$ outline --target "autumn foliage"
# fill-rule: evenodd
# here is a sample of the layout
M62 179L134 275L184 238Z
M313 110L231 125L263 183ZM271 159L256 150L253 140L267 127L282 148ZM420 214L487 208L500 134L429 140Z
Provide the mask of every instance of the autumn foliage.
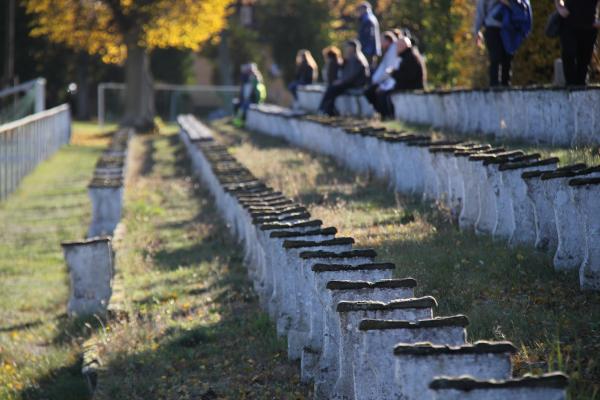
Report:
M37 17L31 33L35 36L47 36L52 42L64 44L71 48L101 55L104 62L111 63L121 63L126 57L125 35L135 34L138 46L148 49L171 47L188 48L196 51L212 36L222 30L225 26L227 10L232 0L138 0L111 0L89 1L67 0L24 0L27 11Z

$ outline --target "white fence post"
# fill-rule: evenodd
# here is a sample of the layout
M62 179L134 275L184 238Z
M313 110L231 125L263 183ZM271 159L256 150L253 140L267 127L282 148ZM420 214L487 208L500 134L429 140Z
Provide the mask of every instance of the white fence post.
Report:
M35 82L35 105L34 112L37 113L41 112L45 110L45 92L46 80L43 78L38 78Z

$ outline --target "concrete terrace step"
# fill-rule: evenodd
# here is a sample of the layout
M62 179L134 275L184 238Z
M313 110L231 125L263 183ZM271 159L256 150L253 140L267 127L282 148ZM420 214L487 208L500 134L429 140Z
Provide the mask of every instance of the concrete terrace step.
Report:
M395 346L394 353L396 357L395 368L395 376L393 392L394 398L402 398L407 400L426 399L433 399L434 392L429 389L429 384L435 377L443 375L469 375L479 379L509 379L512 375L511 355L517 352L516 346L509 342L482 342L458 346L436 345L431 343L399 344ZM376 392L370 390L368 395L362 398L375 398Z
M565 175L586 171L586 178L594 178L598 167L571 169L557 168L559 160L555 158L543 159L540 154L500 148L466 142L433 140L429 135L391 130L369 121L347 118L294 114L285 110L258 105L251 108L248 114L247 125L250 129L286 140L293 145L332 157L341 164L359 173L369 173L387 182L395 191L422 196L425 200L440 202L457 218L460 229L493 236L511 246L530 245L553 254L555 270L579 269L581 288L600 290L600 260L593 247L595 230L584 226L583 215L593 215L594 205L582 200L585 190L578 190ZM600 96L600 88L589 92ZM546 177L555 172L559 175L552 179ZM588 180L586 186L593 186L594 180ZM584 259L586 252L595 256ZM580 194L576 202L576 193Z
M434 400L502 400L506 399L517 400L567 400L566 389L568 385L568 377L561 373L552 373L539 376L525 376L521 378L501 380L481 380L468 376L452 378L448 377L438 377L431 382L430 388L434 393Z
M209 139L194 144L183 130L180 135L192 159L195 171L214 197L217 209L244 250L244 262L262 306L276 323L278 334L287 337L289 359L301 361L301 378L303 382L315 382L315 398L337 399L392 398L398 391L402 377L395 373L397 364L408 357L419 358L421 365L427 372L420 375L417 367L409 370L421 379L413 384L426 389L434 371L445 373L451 365L458 371L480 371L479 378L507 378L510 370L510 355L514 349L509 343L466 345L466 328L469 320L464 316L433 318L433 308L438 304L433 297L414 298L415 279L392 279L395 264L377 261L376 250L355 248L352 237L336 238L336 227L324 228L321 220L313 219L303 206L290 200L252 175L220 146L214 146ZM473 154L477 152L502 153L504 149L492 149L488 146L475 146L469 143L437 142L422 139L392 142L383 129L337 119L330 121L335 137L327 145L329 150L339 147L345 136L352 137L354 145L361 145L361 140L367 140L366 149L371 152L381 143L407 150L406 144L419 144L410 149L418 149L422 164L433 161L442 168L447 168L457 152ZM255 122L271 129L283 122L288 127L299 122L298 114L276 107L263 107L265 114L272 116L276 122L264 120ZM426 187L430 194L441 192L443 175L431 169L426 179L437 182ZM352 154L360 168L384 165L376 157L366 159L363 154ZM539 160L538 155L519 154L499 156L512 161L528 160L528 165ZM353 133L347 136L339 126L352 129ZM316 136L324 134L313 121ZM405 173L414 174L407 164ZM327 119L309 117L306 121ZM402 355L399 343L406 347ZM376 393L365 389L377 388ZM425 341L431 344L417 344Z

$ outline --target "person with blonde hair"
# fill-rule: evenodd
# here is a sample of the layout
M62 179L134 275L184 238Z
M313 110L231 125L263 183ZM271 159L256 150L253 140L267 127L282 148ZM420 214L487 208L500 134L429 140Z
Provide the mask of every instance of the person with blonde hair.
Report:
M341 50L335 46L329 46L324 48L322 52L325 63L322 73L323 82L330 85L338 79L341 70L343 66L343 59Z
M361 50L361 46L358 40L350 40L345 43L344 50L344 65L340 77L328 86L322 98L319 110L322 114L326 114L331 116L338 115L335 105L335 99L349 90L363 88L368 82L370 76L370 72L368 62Z
M305 49L303 49L298 51L296 58L296 73L295 78L288 86L288 88L293 95L296 100L297 98L297 90L299 86L311 84L317 80L318 76L318 67L310 51Z

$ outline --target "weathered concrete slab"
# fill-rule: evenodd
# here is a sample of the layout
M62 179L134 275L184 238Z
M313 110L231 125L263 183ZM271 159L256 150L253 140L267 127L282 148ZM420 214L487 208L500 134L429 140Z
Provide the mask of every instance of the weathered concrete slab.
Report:
M435 345L430 343L400 344L393 349L396 357L394 381L390 383L394 391L391 398L400 398L404 400L414 400L433 399L434 392L429 389L430 382L437 376L459 376L466 375L485 380L494 379L498 380L511 378L512 372L511 356L518 350L509 342L475 342L477 343L458 346ZM363 399L372 398L369 394L378 394L374 391L365 391L368 395L359 398Z
M104 238L95 238L81 241L63 242L62 246L66 263L68 268L70 280L70 294L67 309L70 316L105 315L112 292L112 282L114 274L114 258L110 238Z
M516 400L567 400L566 390L568 385L568 379L566 375L559 373L552 373L539 376L526 376L522 378L493 381L495 380L486 381L478 380L468 376L455 378L445 377L439 377L432 381L430 387L434 392L434 400L503 400L507 399Z

